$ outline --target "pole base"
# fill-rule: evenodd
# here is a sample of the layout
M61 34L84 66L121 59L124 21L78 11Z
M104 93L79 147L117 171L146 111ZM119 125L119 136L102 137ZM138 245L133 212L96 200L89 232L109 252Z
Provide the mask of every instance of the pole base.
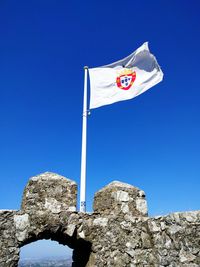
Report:
M86 212L86 201L81 201L80 206L80 212Z

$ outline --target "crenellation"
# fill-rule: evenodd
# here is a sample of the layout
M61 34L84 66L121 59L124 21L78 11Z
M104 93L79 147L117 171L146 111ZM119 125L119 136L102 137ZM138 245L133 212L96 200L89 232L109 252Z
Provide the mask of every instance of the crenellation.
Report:
M53 173L44 173L30 179L24 191L22 203L22 209L18 211L6 210L0 210L0 267L17 267L20 254L20 248L29 243L42 239L51 239L56 241L73 249L73 267L103 267L107 266L112 267L162 267L166 266L171 267L195 267L200 266L200 211L180 212L173 213L165 216L159 216L152 218L147 216L147 206L144 191L130 185L119 182L114 182L105 187L95 194L94 203L94 213L80 213L76 211L77 193L77 186L75 182Z

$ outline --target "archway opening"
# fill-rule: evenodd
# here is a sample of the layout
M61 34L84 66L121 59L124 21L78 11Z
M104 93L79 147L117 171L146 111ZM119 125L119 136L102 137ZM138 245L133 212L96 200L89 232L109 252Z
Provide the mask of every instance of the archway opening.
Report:
M28 266L37 267L55 266L64 267L71 267L72 265L72 256L73 250L68 247L68 246L60 244L56 241L48 240L40 240L28 244L24 246L20 249L20 260L18 266L19 267L30 267Z
M88 241L81 238L77 238L77 231L75 230L73 235L69 236L61 231L60 232L60 228L54 232L47 230L39 233L37 237L33 234L22 243L20 247L20 259L18 267L55 267L50 265L45 265L43 260L43 265L25 265L26 261L25 259L28 254L27 250L31 251L30 246L35 246L33 244L37 242L36 246L37 251L35 252L37 258L37 252L48 251L48 248L43 245L47 243L43 243L37 240L49 240L50 244L47 246L49 247L53 244L53 246L61 246L56 249L52 248L54 252L58 251L63 255L60 255L66 257L64 263L59 265L55 265L61 267L86 267L87 263L88 263L91 251L92 244ZM52 253L48 254L47 257L52 257ZM37 244L39 244L39 248L38 246ZM54 240L54 243L50 243L53 242ZM46 241L41 241L44 242ZM55 259L55 254L54 257Z

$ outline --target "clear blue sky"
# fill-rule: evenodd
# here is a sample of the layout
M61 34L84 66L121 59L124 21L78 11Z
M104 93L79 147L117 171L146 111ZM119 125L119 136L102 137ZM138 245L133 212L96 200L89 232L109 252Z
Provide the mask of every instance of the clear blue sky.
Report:
M119 180L136 186L146 191L150 215L164 214L175 211L200 209L200 196L199 192L200 180L200 119L200 88L199 84L200 40L200 0L150 1L105 1L78 1L0 0L0 180L0 209L19 209L23 190L30 177L46 171L56 172L74 180L79 184L81 143L83 84L83 66L95 67L111 63L128 55L146 41L149 41L150 50L156 57L164 73L164 81L133 100L125 101L93 110L88 122L88 143L87 186L88 210L92 209L92 200L95 192L113 180Z

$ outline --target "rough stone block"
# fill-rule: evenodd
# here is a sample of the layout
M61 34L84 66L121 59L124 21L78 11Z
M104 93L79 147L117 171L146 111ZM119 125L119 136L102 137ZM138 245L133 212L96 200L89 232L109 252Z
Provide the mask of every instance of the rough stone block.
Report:
M23 211L32 213L39 210L45 210L56 214L62 211L76 211L77 197L77 186L75 182L57 174L47 172L36 176L32 177L25 188L23 195L23 198L21 208Z
M145 192L135 187L125 183L117 182L119 181L114 181L103 188L95 194L94 202L93 204L94 212L96 212L106 214L120 214L120 213L124 214L128 213L132 215L133 216L147 216L147 204L145 198Z

